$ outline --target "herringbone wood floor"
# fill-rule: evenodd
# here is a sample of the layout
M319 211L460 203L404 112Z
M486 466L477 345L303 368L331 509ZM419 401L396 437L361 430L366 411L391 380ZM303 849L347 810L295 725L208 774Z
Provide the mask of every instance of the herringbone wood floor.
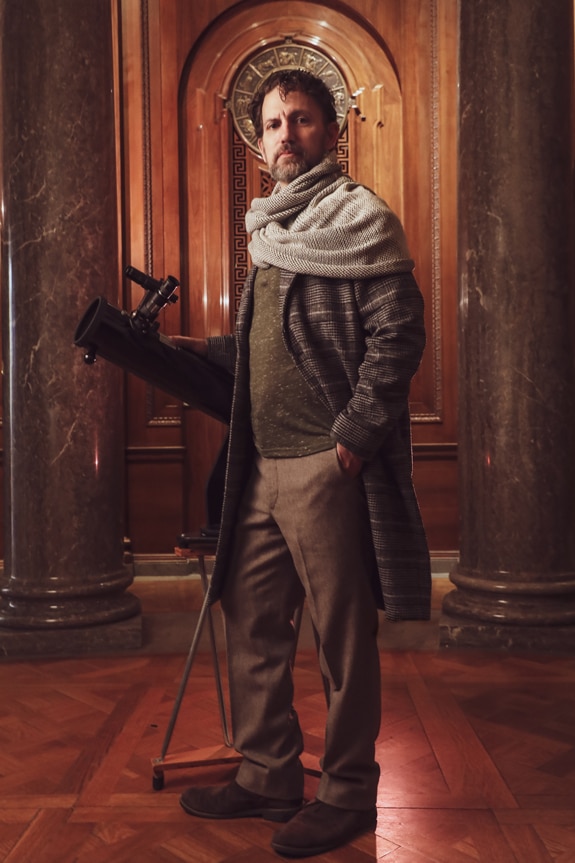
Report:
M383 719L378 745L381 776L377 832L315 860L339 863L513 863L568 863L575 860L575 658L410 648L382 649ZM278 859L268 845L275 827L259 819L213 822L188 817L177 804L180 791L192 782L226 780L234 768L223 766L169 772L163 791L152 791L151 759L159 755L185 662L185 651L167 655L150 650L144 654L116 657L4 662L0 668L0 862L9 863L269 863ZM202 649L193 667L169 752L222 745L210 658ZM299 652L296 668L297 705L310 757L321 753L325 705L313 651L307 647ZM136 589L149 608L166 610L174 600L181 612L182 597L171 587L171 599L155 585ZM308 777L307 793L312 797L315 779Z

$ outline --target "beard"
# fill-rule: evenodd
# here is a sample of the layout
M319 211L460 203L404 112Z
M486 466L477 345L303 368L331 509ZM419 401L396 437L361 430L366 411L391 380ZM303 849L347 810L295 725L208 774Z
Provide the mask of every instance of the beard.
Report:
M269 171L272 178L277 182L289 183L308 171L314 166L304 156L301 152L296 152L289 150L289 157L280 158L285 151L280 151L275 157L269 166Z

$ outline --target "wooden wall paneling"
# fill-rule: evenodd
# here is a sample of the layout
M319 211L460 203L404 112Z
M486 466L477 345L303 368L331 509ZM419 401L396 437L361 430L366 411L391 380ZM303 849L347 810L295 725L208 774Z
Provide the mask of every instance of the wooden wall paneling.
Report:
M432 552L442 552L443 556L451 557L456 554L458 547L458 534L459 514L457 490L458 479L457 458L457 448L450 443L444 445L440 444L416 444L414 455L414 482Z
M452 552L458 548L458 507L456 411L456 342L457 320L456 222L457 4L451 0L408 0L397 7L396 27L388 27L388 6L370 5L370 22L386 42L396 67L401 90L404 130L402 155L394 154L394 163L402 173L403 197L400 207L390 201L403 220L416 263L416 276L425 296L428 343L421 367L413 382L411 394L414 444L414 479L432 549ZM381 195L389 197L384 187L380 188Z
M129 528L130 551L141 558L145 556L172 553L177 543L177 538L182 531L182 514L184 502L181 491L182 485L181 477L185 466L185 453L183 447L141 447L131 446L129 456Z
M121 24L120 37L122 57L122 161L123 193L124 263L133 265L141 269L147 267L146 250L150 244L146 235L147 192L149 185L145 177L147 157L145 150L144 95L148 85L146 66L143 55L144 45L140 0L121 0ZM133 298L131 285L126 282L124 299L127 307L131 308L137 298L135 288Z
M423 287L427 308L428 345L426 350L428 362L422 368L420 376L427 378L423 389L427 396L421 414L416 425L416 440L455 441L455 371L444 359L453 360L453 354L443 355L446 337L450 348L454 340L456 304L455 235L455 169L457 154L453 124L448 132L444 123L447 105L452 114L457 94L448 70L453 68L455 57L446 56L446 51L455 49L446 32L446 23L454 30L456 26L455 6L453 20L448 21L437 11L446 7L435 0L419 0L420 11L416 21L410 17L405 23L406 56L413 54L410 45L420 43L418 51L427 50L427 60L417 68L410 64L406 65L404 87L413 95L408 99L410 135L406 135L406 189L411 205L405 219L408 236L413 237L417 277ZM421 102L429 106L425 115L421 110Z
M440 191L437 217L439 221L438 241L439 277L441 284L441 330L439 334L441 341L443 404L443 440L453 446L456 454L457 442L457 343L458 321L457 218L457 171L458 157L457 142L458 120L457 109L458 87L457 55L458 36L457 27L458 5L457 0L442 0L437 7L438 101L438 179Z
M152 126L149 157L154 220L150 256L176 262L172 268L182 279L182 302L177 316L166 321L167 331L177 325L194 335L215 334L233 329L236 241L232 228L235 189L230 179L236 167L226 102L236 69L257 47L289 35L316 45L336 60L356 96L357 108L350 116L348 139L351 174L377 190L402 217L417 261L417 275L426 297L429 347L413 388L416 483L433 549L456 547L454 340L455 336L455 235L448 235L455 223L455 41L457 18L455 0L394 0L385 4L354 0L343 6L301 2L230 3L190 4L182 0L167 5L159 0L123 0L124 18L130 18L129 34L134 49L138 41L136 18L147 9L146 33L150 41L148 81ZM181 516L186 529L194 529L202 523L204 481L223 430L195 411L184 411L181 441L185 452L179 490L185 503ZM126 101L125 112L128 174L147 184L134 147L141 119L133 57L125 57ZM127 224L133 252L143 252L141 236L150 226L139 224L136 196L127 198ZM130 435L140 444L153 438L153 422L140 414ZM246 164L247 185L262 180L254 157ZM172 407L164 403L151 419L173 422ZM179 262L174 244L175 228L179 224ZM178 111L177 134L173 129L174 108ZM161 208L161 232L158 228L156 207Z
M203 337L232 332L234 319L230 317L229 288L229 191L226 179L226 162L229 145L229 127L223 101L214 90L206 89L202 68L191 68L183 90L180 119L182 184L186 190L182 205L182 272L185 285L186 332L192 336ZM205 502L205 489L212 466L222 445L226 430L221 424L197 411L187 411L185 418L185 435L187 451L187 474L184 479L184 493L186 500L186 531L197 532L206 521Z
M429 47L429 94L430 108L427 145L421 147L420 160L427 158L430 175L429 192L430 230L423 229L430 265L425 275L431 279L430 292L426 291L428 342L426 352L430 363L422 366L421 375L433 375L424 388L425 392L432 394L433 406L427 419L414 423L414 479L432 549L456 552L459 544L459 522L457 456L457 370L456 363L457 329L456 187L457 181L457 4L453 0L421 0L419 22L426 21L426 27L415 27L415 19L405 20L405 40L419 39L425 31ZM416 93L426 86L426 79L414 74L410 66L407 76ZM410 174L407 170L406 179L410 183ZM419 131L424 135L424 124ZM415 380L416 393L419 382Z
M191 62L187 65L181 85L181 173L185 194L182 204L182 258L186 284L186 301L187 331L190 335L202 337L232 332L236 308L231 304L231 260L233 253L230 232L230 212L232 203L228 173L229 152L231 144L229 117L219 86L222 76L216 44L213 50L196 49ZM185 433L188 457L185 487L187 530L195 532L206 522L205 489L212 466L222 445L226 430L222 425L196 411L186 413Z
M166 4L126 0L122 4L123 107L125 232L124 237L124 261L158 278L171 274L179 276L179 256L177 132L177 112L164 89L168 81L161 73L172 56L158 38L163 26L168 41L175 41L167 22L161 18L169 8ZM185 451L182 444L182 406L171 397L131 376L126 378L126 485L127 533L135 554L167 553L172 551L183 524L182 478L185 468ZM181 312L177 303L161 314L159 327L166 333L180 331ZM134 309L143 296L142 288L126 279L124 287L124 307ZM166 150L165 141L171 138L175 143L172 152Z
M438 284L433 236L436 229L434 204L438 193L433 155L435 117L433 100L435 80L433 72L434 35L431 23L434 0L412 0L408 8L404 8L399 69L405 106L404 111L405 132L404 137L404 171L403 178L406 203L403 221L415 264L415 274L425 299L426 313L427 344L422 363L413 383L411 395L413 425L441 423L441 392L437 378L438 338L441 325L437 300L440 288Z
M438 526L430 534L434 548L458 551L459 545L460 515L459 511L458 438L457 420L458 408L457 359L458 329L457 211L457 173L458 157L457 140L458 118L457 110L458 88L457 58L458 54L458 0L441 0L437 5L438 151L438 175L439 193L437 217L439 224L435 241L438 246L436 267L441 290L439 313L441 324L437 336L440 341L440 360L439 380L442 391L442 428L429 428L428 439L440 442L441 458L434 459L430 466L431 498L427 498L424 513L430 522L434 517Z

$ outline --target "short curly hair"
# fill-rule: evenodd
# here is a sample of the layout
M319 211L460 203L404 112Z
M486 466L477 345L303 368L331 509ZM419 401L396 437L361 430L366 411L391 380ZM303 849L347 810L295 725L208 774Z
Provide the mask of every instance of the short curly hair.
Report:
M259 140L263 134L262 107L265 96L272 91L277 88L283 100L291 92L296 91L304 93L314 99L322 111L326 125L333 122L337 122L337 115L333 95L324 82L318 77L304 69L277 70L264 79L256 91L247 110Z

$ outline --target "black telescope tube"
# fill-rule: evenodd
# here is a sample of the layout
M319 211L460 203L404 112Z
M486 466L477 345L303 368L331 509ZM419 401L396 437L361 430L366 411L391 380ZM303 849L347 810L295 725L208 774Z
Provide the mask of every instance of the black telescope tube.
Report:
M110 305L102 296L91 302L77 326L74 337L74 345L85 349L84 360L92 364L98 356L168 393L192 408L196 408L226 424L230 419L233 385L233 376L222 368L195 354L177 347L166 338L154 333L141 332L134 327L129 314Z

